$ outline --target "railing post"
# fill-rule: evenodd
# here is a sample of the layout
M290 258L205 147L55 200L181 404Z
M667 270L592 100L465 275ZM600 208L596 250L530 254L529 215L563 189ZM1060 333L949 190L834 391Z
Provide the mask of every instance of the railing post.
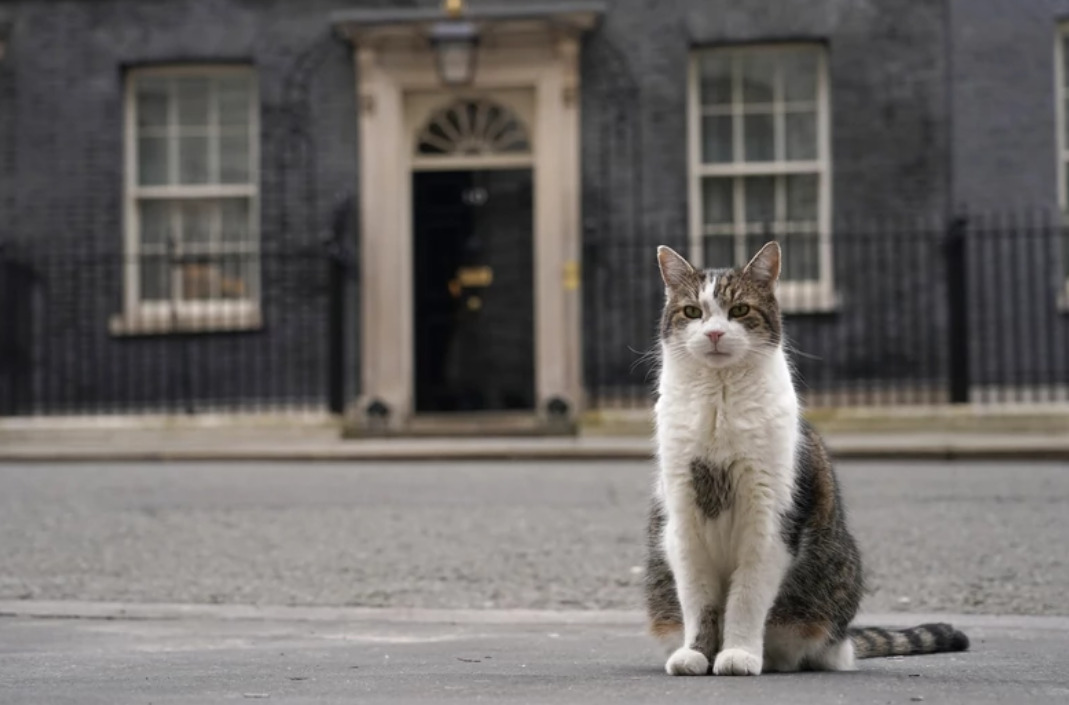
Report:
M35 411L34 383L39 371L35 366L33 330L35 288L38 284L37 275L31 264L25 260L26 254L13 249L0 240L0 319L3 323L0 333L0 416L32 415Z
M328 348L328 402L330 413L339 414L344 412L346 391L345 384L344 336L345 314L344 296L345 292L345 268L339 257L331 256L329 260L329 317Z
M598 408L603 401L601 396L604 392L602 384L604 367L601 355L603 343L597 315L588 314L587 311L600 311L599 284L602 251L598 237L600 233L593 221L588 219L583 223L581 272L583 279L581 286L581 327L584 332L582 336L583 344L579 355L587 407Z
M7 322L0 330L0 416L13 415L15 407L14 376L9 368L12 356L10 352L11 345L10 338L13 334L11 329L12 313L8 310L11 298L8 293L8 268L5 243L0 240L0 321Z
M354 269L354 262L350 249L346 245L347 219L352 217L347 203L335 215L335 222L326 238L327 280L327 406L332 414L345 414L345 403L348 390L346 333L350 324L346 302L348 294L348 283Z
M967 232L968 222L965 217L956 217L948 225L944 249L946 270L948 315L948 339L949 397L952 404L964 404L969 402L970 376L970 356L967 263Z

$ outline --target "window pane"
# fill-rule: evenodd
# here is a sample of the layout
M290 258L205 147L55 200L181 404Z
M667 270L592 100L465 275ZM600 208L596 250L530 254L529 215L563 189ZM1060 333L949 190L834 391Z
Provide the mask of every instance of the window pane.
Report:
M705 267L714 268L723 268L736 266L734 250L735 239L731 236L714 235L703 238L703 263Z
M743 101L748 104L759 103L771 103L773 99L773 85L775 69L775 55L771 52L762 51L754 53L747 53L740 56L742 64L742 85Z
M775 159L774 121L772 114L748 114L743 117L744 125L745 160L749 162L760 161L771 161Z
M703 162L708 163L721 163L733 161L732 132L732 116L705 116L702 120Z
M185 250L195 252L204 252L212 242L212 236L213 222L216 210L216 203L201 201L195 201L182 204L182 243Z
M147 301L168 300L170 296L170 272L166 256L142 256L140 260L139 274L140 278L140 299Z
M746 222L751 223L775 221L775 177L749 177L744 180L746 216Z
M241 256L229 256L221 259L220 282L219 296L224 299L242 299L250 297L250 274L253 263L251 254Z
M248 125L250 117L251 88L249 79L245 77L230 77L217 80L217 87L219 122L222 127L243 127Z
M169 204L163 201L148 200L139 202L140 230L140 242L143 250L162 251L167 246L170 229L171 208Z
M729 224L734 222L733 178L705 178L703 182L703 220L706 225Z
M220 155L219 159L220 169L220 182L229 184L236 183L248 183L250 168L249 141L248 132L240 130L231 130L220 136Z
M732 103L732 76L731 72L732 62L728 55L720 53L702 55L699 66L701 98L701 105L725 105Z
M166 138L160 137L147 137L138 139L138 183L143 186L163 185L169 183L168 155Z
M204 136L194 136L184 135L179 140L179 183L184 184L202 184L209 183L208 138Z
M252 244L249 237L249 205L246 199L227 199L221 202L222 214L222 220L221 239L223 243L248 245Z
M169 82L164 79L139 79L136 83L136 100L137 124L139 129L163 130L167 127L168 119L169 89Z
M803 175L791 175L786 177L787 205L787 220L794 221L816 221L818 208L818 176L814 174L807 174Z
M817 97L817 52L813 50L790 50L781 53L781 63L783 80L784 100L790 102L815 102Z
M184 77L175 79L176 97L178 104L178 123L181 129L194 128L205 129L209 123L209 79L200 77Z
M819 256L819 236L814 233L791 233L780 238L780 242L782 249L782 275L785 280L818 280L820 275Z
M203 300L213 298L214 293L217 289L219 277L219 268L217 263L207 258L194 261L184 261L180 269L182 286L182 299L187 300Z
M786 147L786 159L791 160L812 160L817 158L816 115L810 111L805 113L787 113L785 117Z

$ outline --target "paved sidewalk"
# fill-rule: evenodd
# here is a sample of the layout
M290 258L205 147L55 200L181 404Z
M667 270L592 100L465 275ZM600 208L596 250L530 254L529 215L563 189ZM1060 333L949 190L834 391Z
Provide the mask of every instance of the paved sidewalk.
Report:
M861 661L859 672L768 675L755 678L670 678L661 671L662 656L642 632L640 616L629 612L433 611L7 602L0 609L0 703L154 704L268 701L288 703L435 703L480 700L505 703L789 703L796 705L832 703L1064 703L1069 697L1069 670L1064 668L1064 654L1069 652L1069 619L940 615L869 615L863 622L891 626L938 619L951 621L971 635L973 649L966 653Z
M561 460L650 458L654 449L650 438L642 436L520 437L458 438L414 438L342 440L335 429L318 427L279 428L68 430L17 432L0 431L0 461L128 461L231 460L290 461L339 460L403 460L556 459ZM841 458L917 458L934 459L977 458L1069 459L1069 433L988 433L960 432L843 432L826 434L826 441L834 456Z

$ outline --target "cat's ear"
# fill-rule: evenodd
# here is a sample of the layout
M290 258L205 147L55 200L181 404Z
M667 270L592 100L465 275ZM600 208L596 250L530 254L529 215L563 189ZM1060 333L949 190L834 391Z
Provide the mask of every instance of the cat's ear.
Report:
M765 244L762 248L743 269L743 274L761 283L769 285L775 284L780 274L781 258L781 250L778 242L772 241Z
M660 270L663 281L669 289L676 289L683 288L697 276L696 270L686 259L670 248L665 246L659 246L657 250Z

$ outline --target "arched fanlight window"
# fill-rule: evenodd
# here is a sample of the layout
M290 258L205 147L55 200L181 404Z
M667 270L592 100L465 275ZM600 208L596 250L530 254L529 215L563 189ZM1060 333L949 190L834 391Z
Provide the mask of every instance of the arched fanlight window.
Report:
M530 141L526 127L512 111L502 105L486 99L459 99L435 112L418 135L415 153L421 156L460 156L526 153L530 151Z

